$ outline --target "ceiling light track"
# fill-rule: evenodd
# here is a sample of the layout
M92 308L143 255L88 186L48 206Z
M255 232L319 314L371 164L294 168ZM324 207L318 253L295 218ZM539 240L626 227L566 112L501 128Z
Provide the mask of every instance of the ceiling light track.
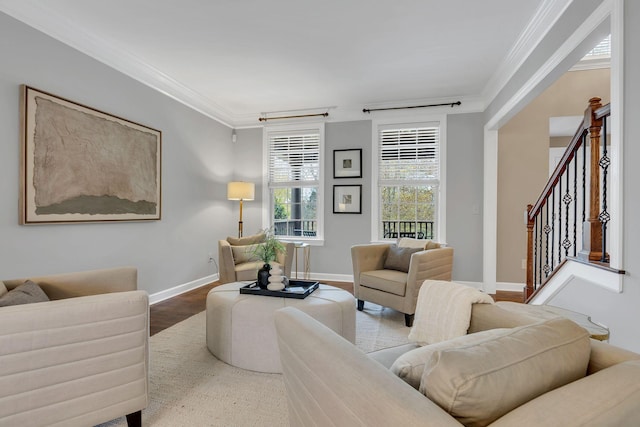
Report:
M435 104L421 105L413 106L395 107L379 108L369 109L365 108L361 111L364 113L370 113L373 111L397 110L404 109L409 109L422 108L431 107L448 106L452 107L461 105L461 101L456 101L458 102L446 103Z
M259 120L261 122L265 122L269 120L290 119L298 118L317 117L329 117L329 112L325 112L323 113L312 114L296 115L285 116L267 117L260 117Z

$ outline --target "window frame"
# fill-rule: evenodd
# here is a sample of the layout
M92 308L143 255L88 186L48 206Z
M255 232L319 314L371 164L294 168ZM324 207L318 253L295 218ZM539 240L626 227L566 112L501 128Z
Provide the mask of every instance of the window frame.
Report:
M447 118L446 114L429 115L425 114L417 114L376 119L372 120L371 167L372 171L371 192L371 243L387 243L391 241L380 236L380 208L379 157L380 153L379 140L380 128L392 125L403 126L410 128L418 126L432 126L437 123L439 127L439 175L438 192L436 196L436 217L435 240L442 243L446 243L446 162Z
M307 122L299 124L267 125L263 126L263 169L262 192L263 207L262 210L262 220L263 228L269 228L273 226L272 217L271 213L274 209L274 201L271 195L271 189L269 185L270 165L270 134L276 133L283 134L289 133L293 134L303 131L317 131L319 137L318 146L318 161L319 165L318 178L317 204L316 208L317 212L317 221L316 236L284 236L280 239L286 242L303 242L312 245L324 245L324 201L325 197L324 190L324 177L325 173L324 168L325 126L325 122Z

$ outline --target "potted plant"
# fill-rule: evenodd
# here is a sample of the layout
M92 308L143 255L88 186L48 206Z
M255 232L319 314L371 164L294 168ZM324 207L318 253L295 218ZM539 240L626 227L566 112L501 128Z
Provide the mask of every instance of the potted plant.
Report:
M263 231L265 235L265 240L255 246L253 254L264 263L263 267L258 271L257 278L258 286L263 289L266 289L268 285L269 272L271 269L270 263L276 260L279 252L285 252L285 247L276 237L271 228Z

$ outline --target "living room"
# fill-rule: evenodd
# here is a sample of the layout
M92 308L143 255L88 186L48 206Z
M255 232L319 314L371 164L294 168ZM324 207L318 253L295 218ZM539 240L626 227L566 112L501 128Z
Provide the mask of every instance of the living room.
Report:
M226 183L232 180L251 180L257 183L257 200L245 203L245 231L254 232L265 227L262 216L262 128L237 129L236 143L232 142L233 130L91 58L3 14L5 39L13 42L4 44L2 114L5 132L2 159L4 208L0 214L3 237L12 243L3 250L3 270L8 277L71 271L128 264L139 267L141 285L152 297L152 302L208 282L217 274L216 266L208 261L211 254L217 259L215 241L236 232L238 204L226 200ZM162 130L162 220L157 222L24 227L18 225L19 174L20 142L20 84L28 84L57 95ZM484 126L496 111L506 94L482 111L453 115L449 106L430 115L447 113L446 224L441 231L442 239L457 250L453 278L482 286L489 292L496 289L496 234L497 224L492 206L497 188L490 185L491 157L484 152L492 146L485 141ZM348 281L351 271L348 249L352 244L370 241L371 237L371 119L361 113L358 121L326 122L325 161L325 229L324 245L312 247L312 269L319 279ZM340 182L331 178L331 154L334 149L363 148L363 215L334 215L331 210L332 201L331 186ZM601 320L623 328L630 323L627 316L635 298L627 292L607 305L620 303L626 316ZM588 11L575 12L570 4L566 15L577 21L587 19ZM627 235L632 224L621 223L619 227ZM625 339L631 347L635 336L630 330ZM553 49L545 47L546 55L538 60L541 64ZM628 51L624 49L625 66L630 66ZM566 37L567 29L563 28L558 44ZM631 149L625 148L625 159L629 159ZM632 260L628 253L632 248L624 251L624 258ZM624 93L633 82L624 82ZM622 214L623 222L633 216ZM623 279L633 282L632 274ZM629 207L628 196L625 203L625 212ZM516 76L524 82L524 73ZM624 73L626 80L634 73ZM594 2L594 11L601 2Z
M139 287L150 294L152 303L215 280L218 273L215 263L208 262L211 254L217 260L217 240L237 233L238 204L226 199L227 182L242 179L256 182L256 200L244 203L244 227L247 234L263 229L263 128L230 127L171 97L3 13L0 17L0 58L0 121L4 139L0 147L0 193L3 199L0 211L0 234L3 240L0 268L3 278L23 277L130 265L138 267ZM612 329L611 343L639 352L640 340L634 326L639 321L640 283L635 272L640 249L634 242L640 234L635 218L639 202L634 184L639 176L633 162L640 157L633 127L640 108L633 100L639 91L637 76L640 69L640 30L633 24L640 15L640 6L630 0L570 2L548 36L491 102L460 114L449 106L426 114L446 117L446 225L441 236L455 249L454 280L477 284L490 292L501 287L496 278L496 231L499 226L496 213L497 174L494 133L511 114L506 111L522 108L530 96L518 94L521 88L538 75L547 62L595 11L608 7L613 37L624 34L624 45L619 44L617 69L612 69L612 103L616 103L619 116L622 190L618 196L621 208L617 233L626 237L617 243L616 264L628 272L622 279L622 292L602 297L598 290L588 290L588 300L580 304L580 311L597 311L601 321ZM25 84L162 131L162 217L160 221L105 223L19 225L20 171L20 88ZM312 277L322 280L351 280L350 245L371 241L371 197L372 119L361 113L358 119L325 122L324 171L324 244L311 246ZM332 213L332 187L340 182L332 177L332 150L363 149L362 215L338 215ZM551 81L570 67L560 60L556 70L546 70ZM540 77L539 86L551 83ZM0 2L1 10L11 2Z

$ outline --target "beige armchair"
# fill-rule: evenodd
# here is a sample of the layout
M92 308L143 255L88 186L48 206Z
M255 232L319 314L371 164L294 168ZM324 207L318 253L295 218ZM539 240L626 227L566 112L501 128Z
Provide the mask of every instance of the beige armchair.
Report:
M0 307L0 426L92 426L127 415L128 426L141 426L141 410L148 405L149 315L148 295L145 291L137 290L137 269L125 267L29 278L44 291L50 301ZM3 281L9 291L24 283L25 279Z
M390 265L390 251L393 251L390 244L367 244L352 246L351 251L354 276L354 296L358 299L357 306L359 312L363 310L365 301L367 301L397 310L405 314L405 326L412 326L414 317L419 288L425 280L429 279L450 281L453 267L453 247L438 247L433 249L423 250L416 248L417 252L405 253L399 256L409 257L408 267L406 271L396 265ZM401 269L389 269L390 266Z
M256 234L256 235L239 238L235 238L229 237L225 240L219 240L218 246L219 266L220 275L219 279L221 284L242 281L256 280L257 276L257 271L262 267L263 263L257 259L253 253L252 246L263 242L265 238L265 234ZM279 254L276 263L280 265L283 271L285 276L290 277L295 245L292 243L283 243L285 247L285 252Z

